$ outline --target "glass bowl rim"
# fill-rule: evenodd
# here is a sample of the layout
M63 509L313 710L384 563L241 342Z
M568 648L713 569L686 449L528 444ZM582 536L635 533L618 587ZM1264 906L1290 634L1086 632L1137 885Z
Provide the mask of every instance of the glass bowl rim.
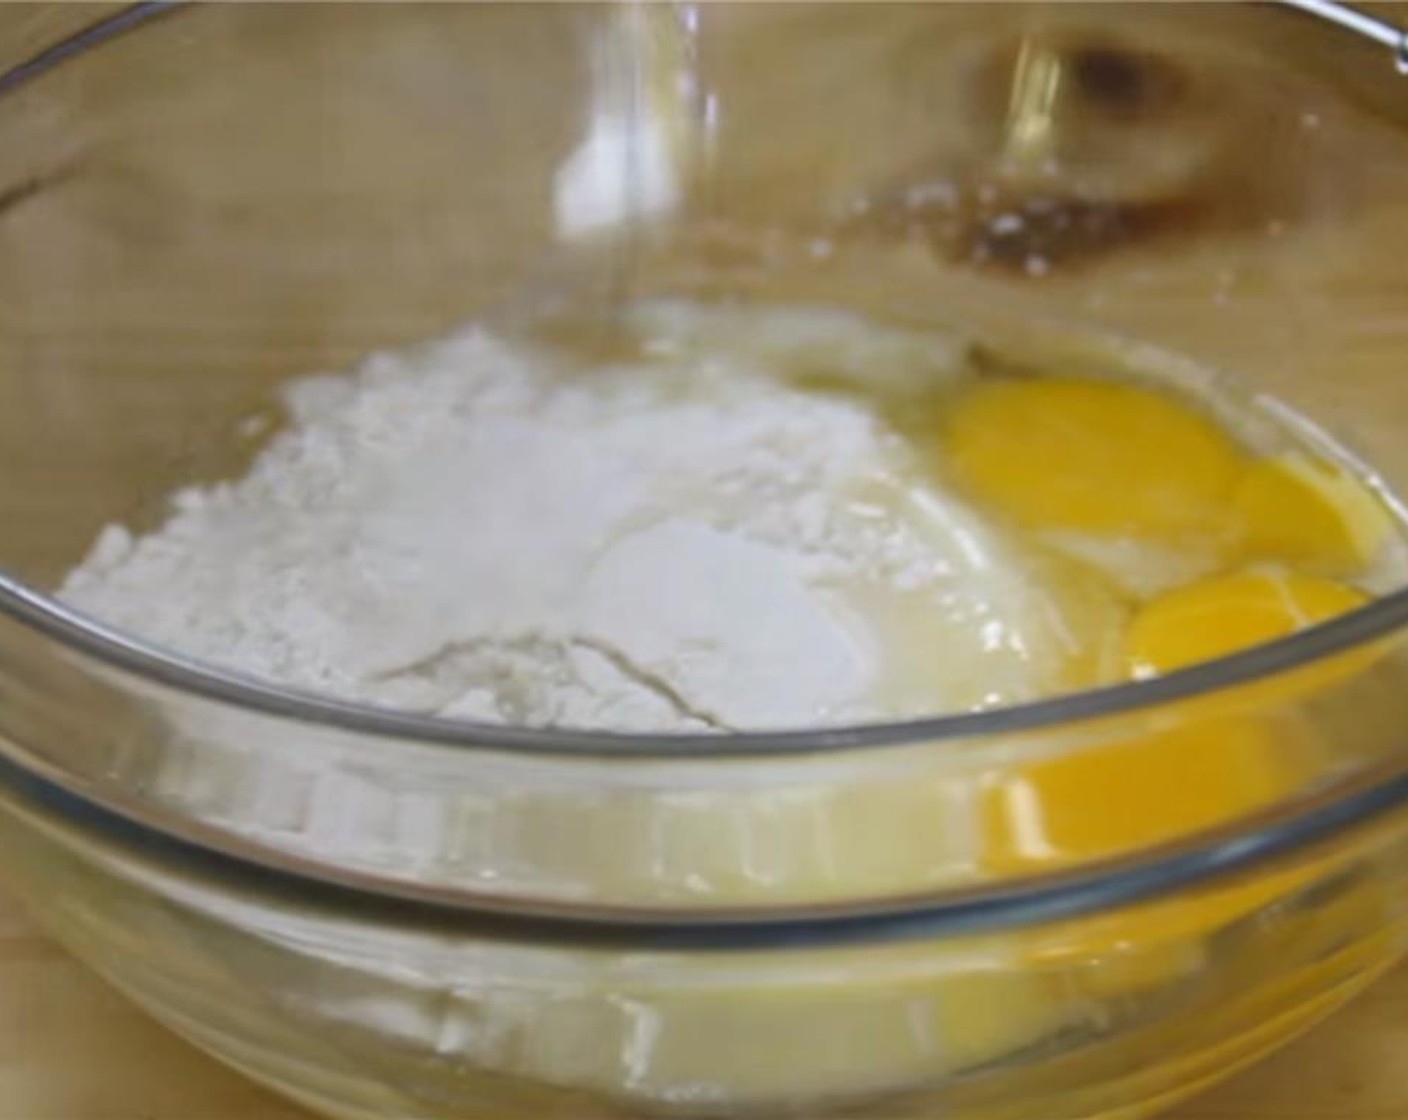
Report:
M1373 641L1408 623L1408 588L1380 597L1348 614L1281 639L1148 680L1131 681L993 709L947 713L900 721L805 729L716 734L611 732L511 727L398 712L293 689L200 662L119 631L61 603L0 569L0 611L59 642L133 675L223 703L297 721L324 724L364 734L468 747L505 748L551 756L659 759L696 757L701 742L707 742L712 756L760 757L828 752L990 736L1049 728L1191 699L1286 672ZM161 16L189 7L192 0L138 0L96 21L0 74L0 96L65 62ZM1400 68L1408 73L1408 32L1339 0L1275 0L1276 4L1391 49Z
M951 712L899 721L729 733L604 731L564 728L536 728L452 719L383 708L293 688L192 659L106 624L31 587L0 569L0 611L26 628L123 673L237 709L378 738L569 759L635 759L643 761L698 761L704 747L710 759L746 760L836 753L978 739L1055 729L1224 693L1233 688L1272 679L1372 644L1408 626L1408 587L1389 593L1347 613L1287 636L1160 676L1124 682L991 709Z
M1325 790L1310 803L1281 804L1154 852L1142 852L1073 872L1050 872L989 889L940 891L928 897L867 904L858 912L826 907L745 919L677 911L661 922L646 913L592 916L580 905L535 908L450 888L425 888L353 873L329 874L325 866L270 852L239 837L171 826L0 757L0 781L115 839L195 865L204 864L304 898L309 888L388 908L388 916L409 905L422 916L470 915L513 937L587 940L646 937L666 948L766 947L922 936L1051 920L1151 898L1315 845L1408 802L1408 767L1379 775L1377 780ZM571 759L696 760L704 743L711 759L745 760L858 751L1049 729L1210 695L1289 672L1376 641L1408 626L1408 588L1383 596L1345 615L1284 638L1172 673L990 710L950 713L898 722L719 735L604 732L500 726L392 711L291 689L192 660L105 625L0 570L0 613L42 637L129 676L243 711L390 740ZM0 74L0 94L160 15L188 6L191 0L139 0L99 20ZM1408 72L1408 32L1337 0L1274 0L1390 49L1400 70Z

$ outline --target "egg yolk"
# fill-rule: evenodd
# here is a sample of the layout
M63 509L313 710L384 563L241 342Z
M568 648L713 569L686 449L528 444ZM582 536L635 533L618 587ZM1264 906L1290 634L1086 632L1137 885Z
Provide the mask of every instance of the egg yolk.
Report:
M1232 516L1243 534L1242 549L1249 558L1281 561L1328 574L1348 574L1365 566L1391 532L1390 516L1375 496L1347 472L1300 454L1259 460L1246 470L1236 487L1231 502Z
M1069 377L987 379L953 400L943 418L942 445L953 475L974 501L1053 541L1058 533L1123 541L1235 567L1145 599L1115 637L1109 673L1101 671L1098 641L1072 649L1072 679L1150 678L1292 634L1364 605L1367 595L1333 577L1361 572L1391 532L1388 514L1371 492L1345 472L1304 455L1257 458L1243 450L1213 419L1160 390L1100 380ZM1177 721L1139 737L1061 754L994 777L979 798L984 867L998 876L1034 874L1139 852L1229 824L1290 795L1312 778L1324 749L1295 711L1249 711L1246 697L1295 698L1362 667L1373 653L1356 650L1239 690L1236 710L1189 700L1168 714ZM1072 971L1092 994L1122 994L1169 981L1202 965L1211 933L1305 886L1326 870L1322 863L1207 887L1181 897L1063 923L1028 935L1024 952Z
M1307 730L1290 719L1248 715L1218 716L1188 703L1181 724L1150 736L1036 762L988 789L982 806L988 868L1002 874L1027 873L1136 852L1226 824L1292 793L1313 773L1316 751ZM1126 671L1137 678L1163 673L1285 635L1357 607L1367 599L1361 592L1332 580L1290 572L1244 571L1199 581L1153 599L1134 616L1125 638ZM1317 869L1266 874L1250 882L1206 889L1194 896L1093 917L1034 935L1028 949L1035 959L1087 965L1086 988L1094 994L1120 994L1170 981L1201 964L1201 940L1217 929L1308 883ZM1318 684L1328 668L1320 664L1290 676L1293 695Z
M989 793L985 818L989 867L1005 873L1102 858L1146 847L1226 821L1286 793L1302 773L1303 754L1292 750L1284 730L1273 733L1266 719L1186 718L1176 727L1139 740L1036 762ZM1132 621L1125 643L1129 674L1138 677L1162 673L1284 635L1356 607L1366 600L1362 593L1341 583L1294 573L1245 572L1209 579L1163 595L1145 606Z
M981 801L986 868L1001 875L1030 874L1141 851L1223 825L1291 793L1307 777L1310 746L1293 727L1247 717L1190 720L1149 736L1043 760L991 784ZM1093 994L1118 994L1166 982L1201 964L1200 938L1298 885L1295 876L1282 874L1123 911L1100 914L1033 933L1026 949L1034 960L1086 966L1083 987Z
M1052 378L983 380L952 403L945 420L944 445L956 477L975 499L1029 527L1129 535L1164 544L1226 531L1226 507L1246 460L1237 445L1214 421L1170 395L1142 387L1094 379Z
M1359 607L1367 601L1367 596L1353 587L1329 579L1288 571L1242 571L1209 578L1169 592L1150 601L1135 615L1125 636L1125 658L1130 676L1144 679L1229 654L1248 647L1281 638Z
M1285 753L1257 721L1197 721L1143 739L1055 757L1032 765L994 791L988 801L988 862L991 869L1007 873L1094 860L1142 849L1226 821L1284 793L1288 787Z

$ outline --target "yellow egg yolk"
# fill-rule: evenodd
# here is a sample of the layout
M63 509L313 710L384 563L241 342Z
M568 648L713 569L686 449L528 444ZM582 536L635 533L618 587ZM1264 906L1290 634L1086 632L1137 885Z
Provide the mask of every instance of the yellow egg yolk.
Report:
M1288 455L1257 461L1245 471L1234 492L1231 506L1233 518L1241 532L1243 553L1251 559L1280 561L1327 574L1349 574L1368 564L1392 530L1390 517L1380 501L1348 472L1304 455Z
M1220 716L1188 703L1177 726L1133 740L1045 759L991 785L984 798L982 819L988 869L1002 875L1031 873L1138 852L1228 824L1293 792L1314 773L1316 752L1307 728L1292 719L1259 715ZM1084 989L1093 994L1120 994L1168 982L1200 966L1205 936L1311 881L1319 868L1263 875L1250 882L1206 888L1196 895L1095 916L1032 935L1028 951L1036 959L1079 968ZM1207 579L1155 598L1136 614L1124 639L1128 672L1139 677L1165 672L1291 633L1360 605L1366 596L1342 583L1296 573L1248 571ZM1316 684L1325 667L1316 665L1317 680L1293 673L1293 694Z
M1281 732L1271 733L1267 720L1196 717L1187 704L1178 726L1143 738L1033 763L987 798L986 834L989 867L1007 873L1054 864L1070 864L1134 851L1232 819L1285 793L1304 766ZM1202 581L1152 600L1134 617L1126 637L1126 657L1131 676L1151 676L1285 635L1358 606L1367 599L1361 592L1334 581L1294 573L1243 572Z
M1003 876L1034 873L1140 852L1227 824L1292 792L1307 777L1310 747L1299 729L1254 719L1190 719L1167 730L1037 762L990 785L981 804L987 869ZM1083 966L1083 987L1091 993L1116 994L1166 982L1201 964L1200 938L1297 885L1295 879L1284 874L1119 912L1100 914L1033 933L1027 947L1033 959Z
M1230 654L1244 648L1281 638L1359 607L1367 601L1367 595L1352 587L1329 579L1287 571L1242 571L1202 580L1152 599L1136 614L1126 634L1125 655L1130 676L1146 678Z
M1276 739L1254 721L1197 721L1141 739L1060 756L1029 765L1019 776L994 789L987 806L989 868L1006 873L1090 861L1139 850L1224 822L1287 791L1285 758Z
M1139 603L1116 645L1108 676L1099 670L1099 641L1073 648L1072 679L1149 678L1286 636L1361 606L1368 596L1333 577L1361 572L1391 531L1387 512L1370 491L1342 470L1300 454L1258 458L1245 451L1213 419L1167 393L1134 385L1073 377L985 379L952 401L943 417L942 446L953 477L975 502L1054 543L1058 533L1128 542L1218 565L1272 563L1298 569L1244 567L1196 580ZM997 877L1031 874L1132 854L1231 824L1294 793L1314 775L1324 748L1295 711L1250 710L1247 697L1296 698L1362 667L1370 653L1355 651L1242 690L1235 710L1188 701L1169 714L1176 722L1130 740L1063 754L994 777L982 795L980 816L985 868ZM1033 959L1056 962L1093 994L1121 994L1172 980L1203 963L1207 936L1278 898L1294 893L1326 870L1322 863L1190 892L1177 899L1084 918L1032 933L1024 944Z
M1166 544L1226 532L1226 507L1246 461L1236 443L1212 420L1169 394L1142 387L1088 378L1051 378L982 380L952 403L945 420L944 446L957 479L976 500L1028 527L1126 535Z

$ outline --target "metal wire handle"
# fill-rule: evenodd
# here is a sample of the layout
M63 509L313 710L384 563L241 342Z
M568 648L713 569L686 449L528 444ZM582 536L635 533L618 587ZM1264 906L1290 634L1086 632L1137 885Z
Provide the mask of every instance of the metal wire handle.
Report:
M1370 15L1340 0L1274 0L1279 4L1305 13L1367 38L1389 49L1392 53L1394 65L1400 73L1408 74L1408 30L1375 16Z

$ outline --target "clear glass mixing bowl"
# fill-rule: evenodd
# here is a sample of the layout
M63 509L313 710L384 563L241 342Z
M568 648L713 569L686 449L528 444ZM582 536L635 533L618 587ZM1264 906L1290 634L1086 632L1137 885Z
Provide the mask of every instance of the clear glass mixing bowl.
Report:
M485 317L509 323L532 307L599 308L642 292L821 302L980 334L1062 369L1136 361L1200 375L1223 369L1339 432L1399 493L1408 492L1408 287L1408 92L1387 26L1308 2L1319 14L1261 5L420 5L6 6L0 16L0 706L0 850L7 879L58 937L155 1016L228 1063L332 1116L391 1118L697 1116L1072 1118L1142 1116L1268 1051L1365 985L1402 952L1408 891L1408 592L1282 642L1160 679L1015 708L900 725L711 739L527 732L398 715L291 693L191 663L69 612L45 594L109 519L149 524L173 485L237 472L281 381ZM1230 812L1195 814L1155 843L1033 873L998 874L959 835L980 805L1019 803L1034 766L1078 765L1097 809L1148 801L1148 758L1168 782L1198 784L1209 744L1227 768L1266 735L1303 758L1299 783Z

